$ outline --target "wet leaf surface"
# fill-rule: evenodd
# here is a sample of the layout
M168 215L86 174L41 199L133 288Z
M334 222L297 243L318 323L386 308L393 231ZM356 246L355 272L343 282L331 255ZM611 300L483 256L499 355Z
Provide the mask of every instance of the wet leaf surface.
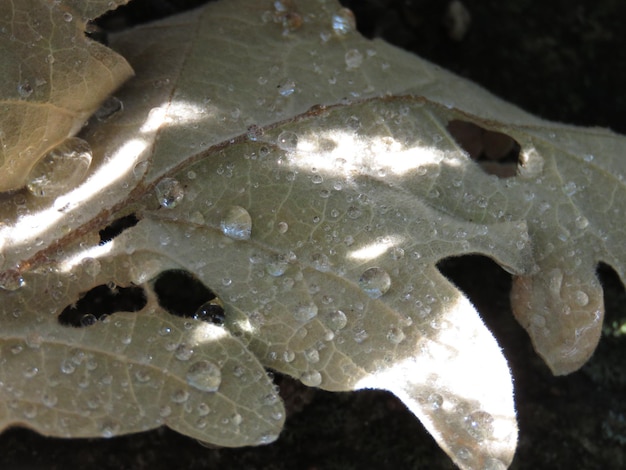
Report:
M366 41L355 32L348 13L333 2L287 4L286 11L259 8L247 2L228 1L123 34L110 41L133 65L136 75L116 96L123 105L105 119L94 118L81 135L92 147L94 163L86 182L54 200L21 193L9 196L3 208L3 323L7 324L3 347L27 349L4 359L5 374L12 376L34 364L38 371L84 364L66 360L70 350L112 371L110 384L101 385L98 368L64 376L63 387L77 388L75 407L47 404L43 385L24 395L24 385L4 387L4 424L24 424L50 436L114 435L165 425L202 440L230 447L274 440L284 420L284 411L261 365L297 378L306 385L333 391L373 388L391 390L415 414L459 467L501 466L510 464L517 438L510 372L499 347L469 301L436 267L442 259L472 253L487 255L513 274L513 311L550 367L559 375L579 368L593 352L599 338L603 312L602 290L594 272L598 261L609 263L623 279L623 165L617 157L624 138L606 131L576 128L544 122L429 64L378 41ZM154 279L167 270L185 270L216 294L224 308L223 326L173 317L157 304ZM112 287L143 286L148 304L136 313L113 312L107 319L77 329L60 325L55 317L88 290L107 283ZM472 158L449 123L467 121L491 134L508 137L519 147L515 174L501 179ZM134 221L107 242L98 231L131 215ZM158 349L160 327L172 322L179 342ZM143 381L129 371L147 366L159 377ZM147 402L140 392L150 382L161 400ZM89 393L109 412L106 422L97 407L89 410ZM178 414L162 416L167 400L175 402ZM55 386L49 375L35 371L35 375ZM227 387L242 377L247 387ZM196 413L202 403L209 411Z

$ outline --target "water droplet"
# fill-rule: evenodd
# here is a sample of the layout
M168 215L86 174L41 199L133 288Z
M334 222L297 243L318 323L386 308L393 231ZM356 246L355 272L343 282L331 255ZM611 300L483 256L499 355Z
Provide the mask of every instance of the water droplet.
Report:
M322 176L318 174L314 174L311 178L311 182L314 184L321 184L323 181L324 180Z
M25 282L19 271L16 269L10 269L0 273L0 288L9 291L15 291L25 285Z
M296 150L298 142L298 137L296 133L291 131L284 131L279 134L277 140L277 144L280 149L287 151L292 151Z
M335 331L343 329L347 324L347 317L345 313L341 310L337 310L329 313L326 317L326 324L331 330Z
M433 410L439 410L441 407L443 403L443 398L440 394L434 393L433 393L428 396L426 400L427 402Z
M373 267L366 270L359 279L359 286L372 298L377 299L386 293L389 289L391 285L391 279L388 273L384 269L377 267Z
M89 314L84 314L80 319L80 324L82 327L86 327L94 325L98 321L95 315L91 314L87 313Z
M31 171L28 178L27 188L34 196L43 197L56 197L71 190L84 180L92 160L92 153L89 144L80 138L73 137L67 139L52 150L41 159Z
M348 70L353 70L358 69L361 65L363 61L363 56L359 50L355 49L351 49L346 52L344 57L347 69Z
M287 97L291 95L295 92L296 88L296 86L295 82L291 79L285 79L279 84L277 88L280 95Z
M295 352L287 349L283 353L283 360L288 363L292 362L295 358Z
M308 304L300 305L293 313L294 318L298 321L303 322L307 322L314 318L318 314L318 309L316 305L312 303Z
M42 396L41 400L43 405L47 407L53 407L57 404L58 400L58 398L56 395L48 393L44 393Z
M74 373L76 368L76 366L71 360L67 359L63 361L62 362L60 368L61 372L62 372L69 375Z
M252 220L250 215L247 210L239 206L231 206L226 213L220 224L222 232L227 237L238 240L245 240L250 239L252 226Z
M361 217L362 213L361 209L355 206L350 206L347 211L347 214L348 218L353 219L357 219Z
M33 89L28 80L25 80L17 84L17 91L21 98L27 98L33 93Z
M288 230L288 224L285 222L279 222L277 225L278 232L282 234L286 233Z
M314 348L310 348L305 351L305 357L307 361L311 363L315 363L319 362L320 358L318 350Z
M94 114L97 120L104 122L108 121L110 119L115 115L123 111L123 102L115 96L110 96L112 97L107 98L97 111Z
M472 413L465 418L465 425L469 434L477 440L481 441L491 436L493 432L493 418L489 413L479 410Z
M303 373L300 378L301 382L305 385L313 387L319 386L322 381L322 377L319 371L315 370L311 370Z
M175 354L176 358L182 361L186 361L190 359L192 357L193 353L194 352L192 348L187 345L183 343L183 344L178 345L175 351Z
M176 391L171 395L171 401L175 403L183 403L187 401L189 397L189 392L186 390L181 389Z
M134 375L137 381L141 383L146 383L150 381L151 377L148 371L144 369L141 369L136 371Z
M101 269L101 265L100 261L96 259L91 257L86 257L81 262L81 266L84 272L89 276L94 277L99 274Z
M332 28L335 34L339 36L343 36L356 30L356 21L354 15L351 10L345 8L341 8L337 13L332 16Z
M120 425L114 421L110 419L106 418L100 425L100 430L101 436L106 438L110 438L114 436L118 433L120 429Z
M329 257L322 253L313 253L311 256L311 262L313 267L317 270L323 272L327 272L330 268L330 262L328 258Z
M264 133L263 128L262 128L255 124L252 125L251 125L247 128L246 137L251 141L256 141L261 137L262 137Z
M34 377L39 371L39 369L37 367L33 366L31 367L27 367L23 374L25 378L29 379L30 378Z
M577 305L582 306L586 306L589 302L589 296L584 292L580 290L579 290L575 292L574 296L574 300Z
M134 165L133 170L133 175L135 179L139 179L143 177L147 170L150 163L146 160L142 160L144 161L140 161Z
M390 342L394 344L398 344L402 342L404 340L405 336L404 332L399 328L395 327L392 327L387 333L387 338Z
M220 368L215 364L207 360L202 360L192 364L189 368L186 375L187 381L190 385L202 391L211 392L216 392L221 384L222 377Z
M266 270L271 276L278 277L283 275L287 269L288 265L288 260L286 256L282 254L273 254L270 259L266 265Z
M584 216L580 216L575 219L576 228L581 229L581 230L586 228L589 224L589 220L585 217Z
M176 179L170 178L165 178L156 185L155 190L156 196L161 206L170 209L175 207L184 199L184 190L181 184Z
M212 323L216 325L223 325L225 320L225 313L222 305L220 301L216 298L207 302L200 306L196 312L194 313L193 318L199 320Z
M68 12L64 12L63 15L63 17L64 21L69 22L71 22L73 20L73 16L72 14Z

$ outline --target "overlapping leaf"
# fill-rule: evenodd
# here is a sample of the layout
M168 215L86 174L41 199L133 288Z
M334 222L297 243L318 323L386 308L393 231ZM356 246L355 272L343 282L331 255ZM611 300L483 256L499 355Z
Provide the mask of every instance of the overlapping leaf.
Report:
M79 413L89 401L74 373L61 382L77 390L77 401L45 407L45 387L23 400L22 384L2 389L6 424L20 422L49 434L92 435L135 431L164 423L200 439L228 445L270 441L282 423L282 412L267 378L237 392L228 387L239 364L259 374L259 363L298 378L305 384L330 390L389 389L401 398L461 468L502 468L511 462L517 436L510 374L497 344L467 300L434 267L442 258L469 253L484 253L515 274L514 311L555 373L566 373L580 366L596 347L603 312L600 287L593 271L598 260L611 264L624 280L623 225L623 165L617 157L624 138L601 130L584 130L542 122L425 62L377 41L365 41L353 30L348 13L333 2L288 2L288 11L252 2L231 0L131 32L113 41L138 73L118 95L125 109L104 122L93 122L84 135L94 148L95 170L83 186L50 202L22 194L18 204L2 207L9 225L3 229L5 280L16 288L22 275L27 285L3 294L3 349L19 343L42 377L78 351L77 368L93 359L107 369L124 364L108 388L98 384L98 369L85 375L99 394L120 394L112 412L115 427L96 410ZM217 293L227 308L224 328L189 320L186 327L155 304L151 279L169 268L185 269ZM58 326L53 315L78 299L78 293L107 282L144 285L149 303L140 313L113 314L107 322L80 329ZM466 155L446 128L450 121L462 119L512 136L521 146L518 175L504 180L488 175ZM219 392L193 390L185 369L197 360L218 364L222 375ZM107 244L99 245L95 232L113 218L133 212L140 221ZM158 333L164 324L172 324L178 341L194 347L195 358L181 362ZM148 401L131 372L151 364L160 401ZM164 419L159 412L179 386L191 394L175 418ZM27 369L19 354L3 354L5 378ZM208 414L200 427L196 410L203 399L211 410L225 408L232 415ZM221 437L212 419L234 419L237 425ZM74 422L57 419L73 405L79 412ZM42 304L42 291L53 299ZM36 326L35 349L30 338Z
M107 96L131 75L132 71L124 59L103 45L91 40L85 36L86 22L129 0L78 2L80 1L51 2L39 0L12 1L2 0L0 4L0 69L1 73L0 94L0 192L17 189L25 185L30 171L37 161L51 148L80 130L86 120Z

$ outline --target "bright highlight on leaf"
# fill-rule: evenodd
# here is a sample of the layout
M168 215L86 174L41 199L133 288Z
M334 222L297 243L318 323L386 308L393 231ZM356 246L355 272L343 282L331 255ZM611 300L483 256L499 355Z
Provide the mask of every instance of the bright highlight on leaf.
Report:
M593 352L598 341L603 314L602 291L594 271L598 261L610 264L625 280L624 225L624 138L606 131L582 129L545 122L499 100L479 88L383 42L365 40L356 32L353 15L334 1L253 2L249 0L226 0L112 37L112 46L129 61L137 74L95 116L81 134L94 156L84 181L67 181L67 187L33 186L40 194L9 193L0 209L5 225L0 226L0 345L3 364L0 392L0 428L22 424L49 436L115 436L165 425L196 439L230 447L268 443L277 438L286 418L284 408L265 367L295 377L306 385L336 391L382 388L398 395L460 468L506 468L512 460L517 440L512 378L501 350L472 305L435 267L442 259L472 253L485 254L514 275L513 310L540 354L557 375L577 370ZM108 78L77 75L103 94L87 107L90 113L114 89ZM44 92L29 82L4 95L21 105ZM72 14L71 23L96 12L61 11L56 3L50 12ZM58 316L92 304L97 306L68 321ZM141 292L142 304L122 302L127 292ZM96 310L117 295L119 303L104 315ZM32 134L33 141L44 151L54 142ZM16 172L4 190L27 184ZM108 237L101 235L120 221L130 222ZM7 123L20 127L14 113Z

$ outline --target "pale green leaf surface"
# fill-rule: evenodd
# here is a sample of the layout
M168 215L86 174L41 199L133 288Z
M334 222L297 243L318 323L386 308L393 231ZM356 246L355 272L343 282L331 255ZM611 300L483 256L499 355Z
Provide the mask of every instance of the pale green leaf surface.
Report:
M256 445L274 440L283 426L284 410L273 385L258 360L235 338L222 327L205 323L188 326L186 320L166 314L152 299L141 312L117 313L105 321L88 328L76 328L60 325L55 315L57 306L77 297L77 285L70 274L42 272L28 275L25 280L31 288L46 294L33 299L26 290L14 292L3 297L0 371L3 378L0 388L0 428L18 424L32 428L43 434L64 437L110 437L114 435L148 430L163 425L200 440L226 446ZM115 261L101 264L92 259L79 267L88 271L93 283L127 278L127 274L114 275ZM212 375L196 373L211 368Z
M366 41L354 31L342 37L332 34L331 16L341 8L334 2L296 2L303 26L287 34L257 2L231 0L126 33L112 42L138 73L117 95L125 109L104 122L94 120L83 135L94 148L94 168L84 185L52 202L22 195L21 203L3 205L2 241L6 281L22 270L28 285L4 296L23 299L17 308L2 303L6 319L40 294L39 278L50 277L49 270L66 272L73 289L44 304L54 314L77 299L77 293L109 280L143 285L150 291L149 281L165 269L186 269L215 291L227 307L226 335L214 348L250 352L264 365L328 390L389 389L402 399L461 468L498 468L511 462L517 436L510 373L497 344L465 297L436 270L436 263L446 257L478 252L489 256L515 275L513 299L516 316L529 332L538 351L557 374L577 369L592 353L598 341L603 313L602 292L594 271L598 261L608 262L625 279L623 241L624 163L618 158L625 139L607 131L581 129L541 121L428 63L378 41ZM463 152L445 126L457 118L512 136L522 146L518 175L504 180L486 174ZM114 217L134 212L142 221L100 248L95 232ZM222 234L222 223L235 205L250 214L251 236L232 239ZM177 180L185 195L174 208L159 207L154 186L165 177ZM381 268L389 277L389 289L377 299L368 295L359 279L370 268ZM113 316L98 328L114 336L116 316L135 323L146 313L153 321L175 322L150 300L153 311ZM48 314L34 314L53 338L61 334L84 347L79 338L92 333L56 326ZM80 258L88 257L111 265L116 275L102 273L97 283ZM137 364L135 355L116 349L120 343L104 341L101 346L118 361ZM239 405L251 412L242 423L273 423L249 402ZM292 149L280 148L281 132L294 132L299 139ZM180 425L181 432L228 445L243 445L232 438L200 437ZM360 67L349 68L344 55L355 49L362 55ZM46 418L32 418L28 424L45 432ZM280 94L287 80L295 84L292 95ZM240 439L259 440L259 426ZM345 314L346 323L339 329L335 311ZM23 339L31 322L15 328ZM6 422L27 422L11 413ZM24 414L24 403L16 402L16 413Z
M132 75L132 70L123 58L108 48L86 37L85 32L86 22L128 1L54 2L35 0L14 1L0 0L0 7L0 97L0 192L17 189L26 185L30 170L46 152L69 136L79 131L86 120L113 90Z

